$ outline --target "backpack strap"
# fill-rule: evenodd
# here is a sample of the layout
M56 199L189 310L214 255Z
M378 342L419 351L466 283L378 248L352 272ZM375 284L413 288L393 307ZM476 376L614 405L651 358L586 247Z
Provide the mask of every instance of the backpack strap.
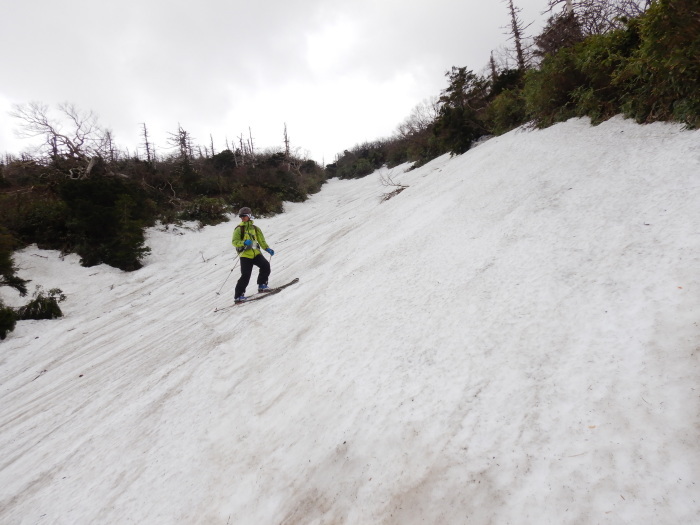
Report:
M239 225L241 239L243 242L245 234L246 230L246 223ZM238 253L242 253L246 249L242 247L237 247L236 249ZM255 235L257 235L259 230L257 226L253 225L253 230L254 228ZM256 242L257 244L257 238L255 238Z
M240 235L241 241L243 241L245 233L245 226L246 225L242 224L239 226L240 230ZM243 247L236 247L236 248L237 253L241 253L246 249Z

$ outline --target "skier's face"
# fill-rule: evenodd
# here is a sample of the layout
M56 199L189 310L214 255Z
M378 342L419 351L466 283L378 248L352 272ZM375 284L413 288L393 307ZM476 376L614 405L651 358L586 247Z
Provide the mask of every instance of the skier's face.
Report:
M243 222L248 222L246 221L250 220L250 216L248 215L241 215L239 216Z

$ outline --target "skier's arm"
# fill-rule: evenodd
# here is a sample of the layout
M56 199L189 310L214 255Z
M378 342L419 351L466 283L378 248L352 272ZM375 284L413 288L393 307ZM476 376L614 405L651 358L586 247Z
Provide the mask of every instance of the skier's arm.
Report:
M241 229L240 227L236 227L233 234L232 241L232 245L237 248L241 248L244 246L242 237L241 236Z
M267 250L269 247L266 241L262 231L261 229L257 228L257 236L256 238L258 243L262 249Z

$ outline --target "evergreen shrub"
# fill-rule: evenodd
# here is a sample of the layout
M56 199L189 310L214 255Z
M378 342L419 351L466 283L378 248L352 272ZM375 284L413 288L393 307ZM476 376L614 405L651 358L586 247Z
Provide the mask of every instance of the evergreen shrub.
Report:
M135 185L123 180L111 177L99 177L94 179L66 181L59 190L68 207L69 215L66 225L68 230L67 249L79 253L83 266L92 266L102 262L129 272L141 268L141 260L151 251L145 244L143 228L153 223L154 213L145 194Z
M503 91L494 98L488 108L487 113L487 119L490 131L494 134L499 135L507 132L523 124L527 121L527 115L525 109L525 102L522 91L508 89Z
M700 127L700 13L697 0L658 0L651 5L643 17L639 20L641 44L620 74L628 82L629 87L623 101L624 113L640 122L649 122L659 120L674 120L685 123L690 128Z
M45 293L38 287L32 300L25 305L17 309L17 318L20 320L37 320L61 318L63 314L58 304L67 298L60 289L56 288L52 289Z
M16 313L11 307L6 307L0 299L0 340L4 340L9 332L13 331L16 325L17 317Z
M243 206L251 207L256 215L261 216L283 212L283 204L281 199L276 195L257 185L240 185L235 187L230 196L229 200L235 212Z
M209 225L214 225L228 221L227 214L230 210L223 200L218 198L200 197L188 203L180 215L180 219L188 221L198 221L200 226Z
M0 286L9 286L17 290L23 297L27 292L26 285L27 281L18 277L15 273L16 271L12 256L15 246L15 242L7 229L0 225Z

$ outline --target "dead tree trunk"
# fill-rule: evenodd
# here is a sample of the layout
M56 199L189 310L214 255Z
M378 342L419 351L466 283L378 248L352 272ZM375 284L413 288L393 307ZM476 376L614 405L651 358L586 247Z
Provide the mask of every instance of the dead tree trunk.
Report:
M285 157L289 159L290 153L290 142L288 136L286 122L284 125L284 135L285 153Z
M143 130L144 146L146 150L147 157L147 161L149 164L153 161L151 151L151 145L148 139L148 137L147 128L145 123L143 123Z
M517 64L518 64L518 69L524 70L526 66L526 62L523 47L523 36L524 28L518 15L520 11L520 8L516 8L513 3L513 0L507 0L509 10L511 19L511 34L515 44Z
M251 157L254 156L254 144L253 140L252 131L250 127L249 128L249 144Z
M497 80L498 74L496 65L495 60L493 54L493 50L490 55L490 65L491 75L492 85L493 83L494 85Z

